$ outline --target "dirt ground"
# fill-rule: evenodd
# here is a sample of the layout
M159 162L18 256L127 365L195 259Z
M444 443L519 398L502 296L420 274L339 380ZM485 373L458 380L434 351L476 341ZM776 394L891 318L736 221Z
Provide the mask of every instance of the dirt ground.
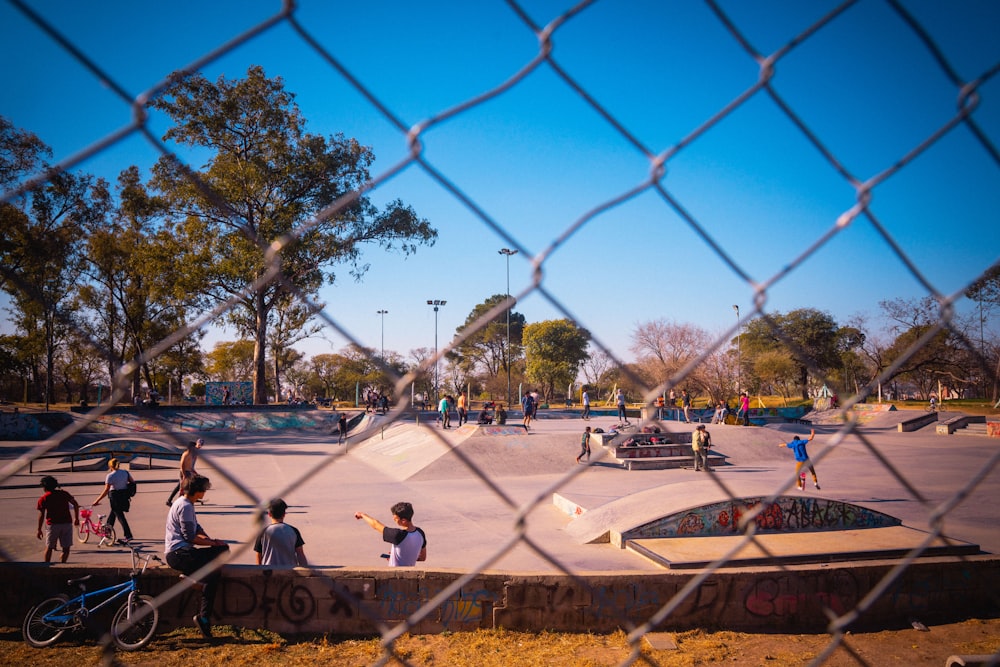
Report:
M841 645L834 648L828 635L773 635L694 631L656 635L676 647L653 649L644 638L638 644L641 655L634 653L625 634L593 635L491 631L401 637L395 644L395 654L406 662L391 658L386 665L497 667L516 664L520 667L548 666L597 667L634 664L661 665L665 667L725 664L752 667L819 665L831 667L870 666L943 667L950 655L995 655L1000 665L1000 619L984 619L931 627L924 631L912 629L846 635ZM338 639L333 637L286 639L270 633L216 625L214 640L204 640L191 627L156 636L146 651L116 654L108 664L188 667L192 664L225 664L229 667L280 665L326 665L352 667L377 663L382 656L379 640ZM48 649L32 649L22 642L19 628L0 628L0 664L48 667L102 664L102 649L94 636L67 636Z

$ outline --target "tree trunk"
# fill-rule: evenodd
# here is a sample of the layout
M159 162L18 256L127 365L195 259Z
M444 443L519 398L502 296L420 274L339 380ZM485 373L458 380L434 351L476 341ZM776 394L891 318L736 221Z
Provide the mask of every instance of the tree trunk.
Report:
M267 312L263 293L259 290L254 296L255 301L256 327L254 354L253 395L254 404L263 405L267 403L266 369L266 344L267 322Z

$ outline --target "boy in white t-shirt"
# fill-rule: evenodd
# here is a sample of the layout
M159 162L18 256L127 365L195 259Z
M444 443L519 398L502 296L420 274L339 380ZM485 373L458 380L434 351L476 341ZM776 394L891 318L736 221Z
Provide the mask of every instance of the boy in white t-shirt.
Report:
M355 519L363 520L374 529L382 533L383 540L392 545L388 557L390 566L414 566L416 562L426 560L426 536L422 530L412 524L413 508L409 502L399 502L392 506L391 510L395 523L401 528L394 528L386 526L376 519L362 512L355 512Z

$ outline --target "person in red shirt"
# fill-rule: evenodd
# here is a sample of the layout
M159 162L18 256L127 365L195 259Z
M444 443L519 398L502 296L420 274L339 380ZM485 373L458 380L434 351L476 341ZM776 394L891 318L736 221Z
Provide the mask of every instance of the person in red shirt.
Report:
M73 496L60 488L56 479L51 476L46 476L41 479L41 485L45 491L37 502L37 508L39 512L37 534L39 540L43 539L43 521L46 529L45 541L46 547L44 558L45 562L51 562L52 553L58 543L62 549L61 563L67 563L73 539L74 526L79 526L79 504ZM71 522L69 507L73 505L73 518Z

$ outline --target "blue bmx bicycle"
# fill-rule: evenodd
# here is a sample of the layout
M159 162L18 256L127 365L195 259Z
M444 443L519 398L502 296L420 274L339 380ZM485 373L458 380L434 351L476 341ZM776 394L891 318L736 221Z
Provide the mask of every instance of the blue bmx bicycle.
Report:
M124 597L123 605L114 613L110 631L112 641L119 648L126 651L134 651L142 648L151 640L156 629L159 614L152 597L140 594L138 578L145 571L150 559L162 562L155 554L140 556L136 549L129 547L131 552L132 570L128 581L88 593L85 583L93 576L89 575L67 581L67 586L79 588L80 594L72 598L61 594L42 601L29 610L22 624L22 635L27 644L36 648L48 647L57 641L65 632L83 627L89 615Z

